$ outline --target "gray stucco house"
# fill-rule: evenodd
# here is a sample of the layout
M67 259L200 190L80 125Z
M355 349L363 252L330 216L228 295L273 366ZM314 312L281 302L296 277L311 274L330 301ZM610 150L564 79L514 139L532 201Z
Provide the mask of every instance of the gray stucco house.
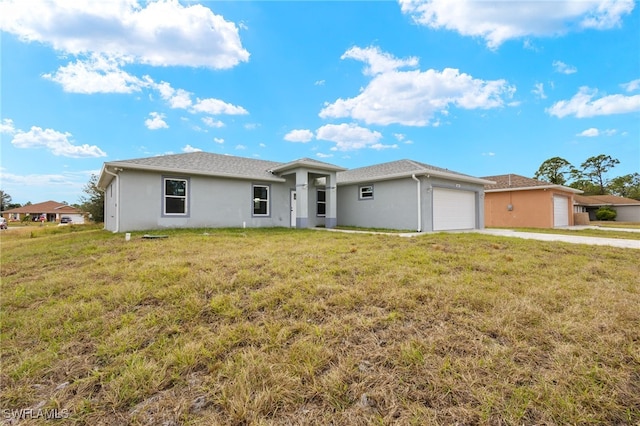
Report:
M409 160L402 160L350 170L324 162L306 158L285 163L200 152L110 162L104 163L97 186L105 191L105 229L115 232L168 228L225 227L289 227L304 228L324 226L331 229L337 225L427 231L462 229L484 228L484 187L489 181Z

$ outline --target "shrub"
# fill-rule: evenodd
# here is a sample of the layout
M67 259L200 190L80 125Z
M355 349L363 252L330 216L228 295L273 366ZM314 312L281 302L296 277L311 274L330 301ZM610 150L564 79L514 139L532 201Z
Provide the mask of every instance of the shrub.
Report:
M616 219L617 214L616 210L609 206L601 206L596 212L596 217L598 220L605 221L612 221Z

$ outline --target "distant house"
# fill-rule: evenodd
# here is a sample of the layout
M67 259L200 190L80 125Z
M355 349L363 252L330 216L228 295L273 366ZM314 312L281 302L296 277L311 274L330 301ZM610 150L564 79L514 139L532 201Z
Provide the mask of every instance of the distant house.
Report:
M628 198L611 195L594 195L590 196L576 195L574 198L574 211L577 213L585 212L589 214L589 220L596 221L596 212L600 207L607 206L611 207L616 210L617 214L616 221L625 222L640 222L640 201Z
M291 227L300 228L321 227L332 228L338 225L426 231L483 228L483 187L488 181L410 160L403 160L348 171L338 166L307 158L284 163L201 152L195 152L104 163L97 185L105 190L105 228L114 232L166 228L225 227Z
M70 217L73 223L84 224L84 214L79 210L71 206L61 203L53 201L47 201L39 203L27 205L25 206L8 210L2 212L2 216L8 221L22 221L27 214L31 218L39 218L44 215L46 222L59 222L62 217Z
M485 185L485 225L489 227L520 227L549 228L574 225L573 214L573 204L574 196L583 191L514 174L483 177L496 183Z

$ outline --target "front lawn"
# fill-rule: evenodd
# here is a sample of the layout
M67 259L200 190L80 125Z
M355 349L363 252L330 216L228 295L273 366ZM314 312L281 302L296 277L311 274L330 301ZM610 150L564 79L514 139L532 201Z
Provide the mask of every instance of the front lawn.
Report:
M0 369L0 405L6 418L9 411L32 408L69 415L68 424L99 425L382 424L638 424L640 418L640 290L637 250L513 239L471 233L426 235L416 238L289 229L244 229L161 231L168 239L142 240L143 233L132 233L132 240L97 229L73 227L1 233Z

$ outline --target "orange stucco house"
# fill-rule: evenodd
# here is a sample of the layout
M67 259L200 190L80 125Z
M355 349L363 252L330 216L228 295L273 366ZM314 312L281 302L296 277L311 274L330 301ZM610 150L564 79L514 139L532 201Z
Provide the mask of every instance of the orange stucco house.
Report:
M514 174L491 176L481 178L497 182L493 185L485 185L485 227L520 227L549 228L574 225L573 211L574 195L582 193L582 191L572 188L537 180Z

